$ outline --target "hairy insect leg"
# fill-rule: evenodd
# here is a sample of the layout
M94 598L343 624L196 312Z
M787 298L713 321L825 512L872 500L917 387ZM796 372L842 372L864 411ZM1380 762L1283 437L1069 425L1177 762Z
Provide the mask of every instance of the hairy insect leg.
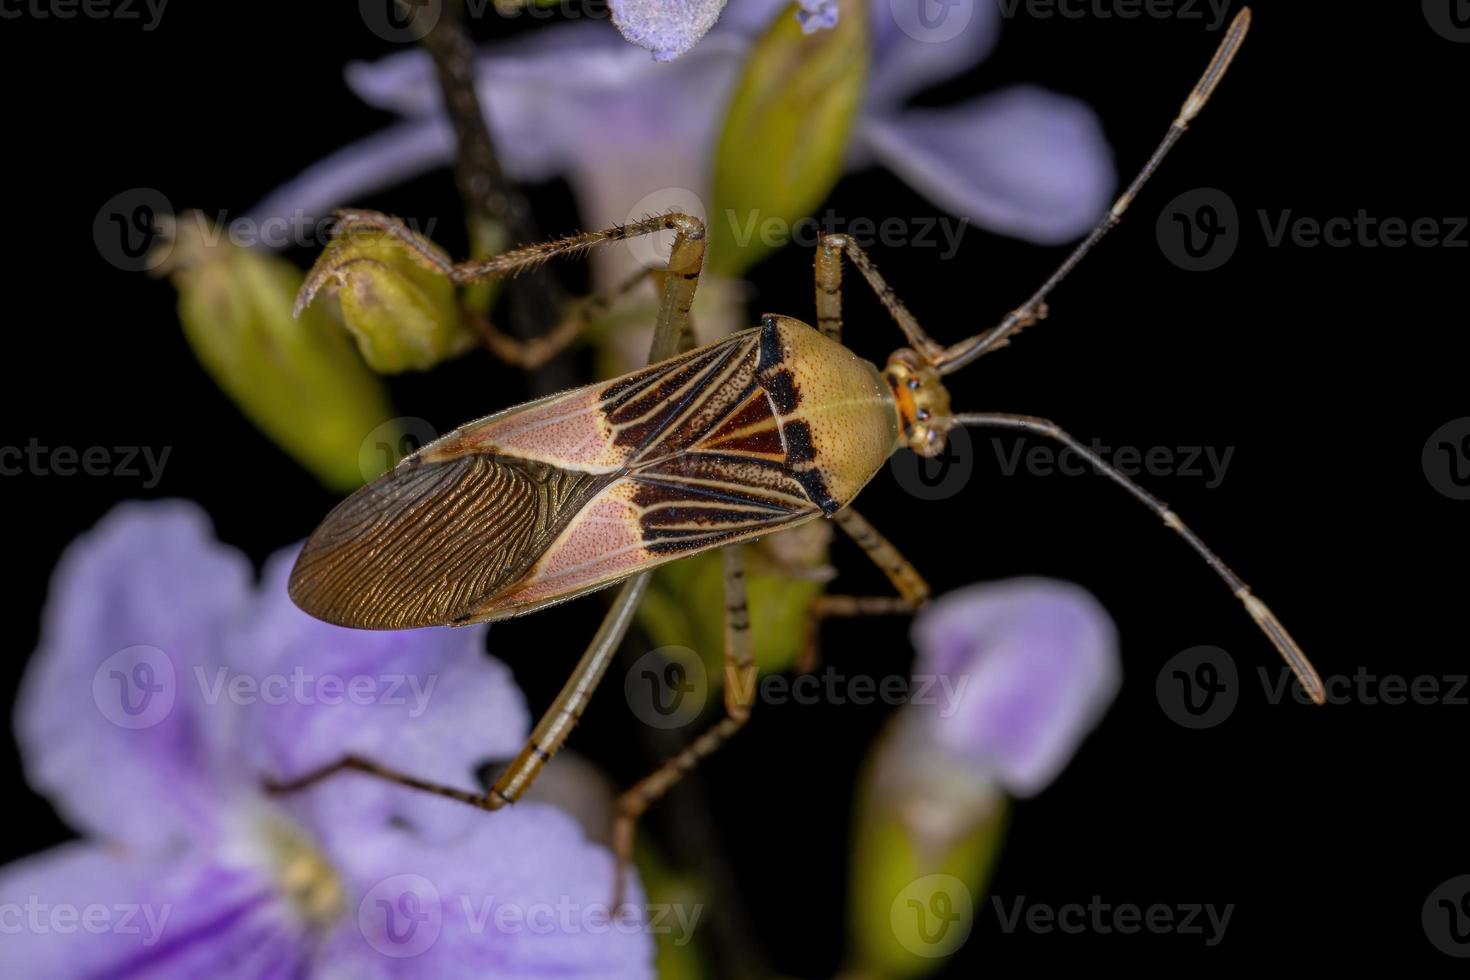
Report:
M702 760L713 753L747 723L753 705L758 672L754 661L743 559L737 544L722 548L724 592L724 695L725 717L652 773L623 793L619 799L612 837L614 853L620 865L614 907L621 905L622 869L631 858L637 821L653 802L660 798Z
M820 661L819 636L821 622L826 618L910 614L922 607L932 594L929 586L914 566L870 523L849 506L835 515L834 520L883 572L899 594L895 596L822 595L813 600L807 614L795 670L804 673L815 670Z
M563 351L599 317L605 314L617 299L625 295L650 278L653 273L641 270L611 289L585 297L572 303L556 326L542 336L522 339L500 331L487 316L473 311L466 311L478 330L486 349L497 358L513 366L526 370L537 370Z
M840 340L842 328L841 293L841 262L844 255L860 273L904 334L909 345L928 363L937 363L943 357L945 348L929 336L896 294L866 252L846 234L837 233L822 235L816 255L816 292L819 329L829 337ZM1033 319L1044 317L1046 312L1043 304L1033 315Z
M402 221L374 211L340 211L335 236L342 237L364 228L398 238L421 264L443 275L458 287L513 275L557 257L580 253L596 246L669 230L677 232L663 277L658 327L670 326L675 330L669 342L651 356L653 362L677 354L680 338L690 329L689 312L701 272L705 248L705 227L698 218L679 212L671 212L623 225L520 247L491 257L455 263L433 242L408 228ZM296 303L297 312L308 305L332 275L331 268L319 268L305 281Z
M1022 431L1046 436L1074 451L1100 473L1124 488L1129 494L1155 512L1164 523L1178 533L1220 577L1275 646L1313 701L1319 704L1325 703L1325 691L1317 673L1303 652L1266 604L1252 594L1248 586L1165 504L1051 421L1031 416L997 413L958 414L940 422L948 426L988 427Z
M421 791L453 799L484 810L498 810L521 797L547 763L566 740L586 706L632 622L633 615L647 585L647 578L641 575L623 585L591 643L550 709L543 715L523 748L485 794L424 780L362 756L349 755L302 776L288 780L265 779L264 786L269 793L285 793L303 790L339 772L358 772Z

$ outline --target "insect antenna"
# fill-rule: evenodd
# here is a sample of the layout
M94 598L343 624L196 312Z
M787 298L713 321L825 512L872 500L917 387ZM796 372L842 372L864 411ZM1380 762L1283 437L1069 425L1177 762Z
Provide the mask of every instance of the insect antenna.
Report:
M1045 315L1045 299L1120 220L1139 192L1208 101L1243 43L1251 22L1250 8L1246 7L1237 14L1209 64L1160 143L1137 175L1107 213L1034 294L1021 306L1011 312L996 326L976 336L947 347L933 365L943 374L948 374L967 365L980 356L1004 346L1010 337Z
M955 414L939 421L947 427L962 426L998 428L1041 435L1052 439L1071 449L1100 473L1113 481L1150 509L1169 527L1178 533L1216 573L1242 603L1251 617L1272 642L1313 701L1318 704L1326 703L1325 689L1320 678L1305 654L1265 603L1253 595L1248 585L1190 528L1164 503L1049 420L1029 416L995 413Z

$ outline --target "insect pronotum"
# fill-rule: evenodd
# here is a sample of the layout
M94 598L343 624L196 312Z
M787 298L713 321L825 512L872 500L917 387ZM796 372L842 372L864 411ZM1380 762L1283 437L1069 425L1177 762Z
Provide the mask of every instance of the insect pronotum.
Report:
M387 629L484 622L524 614L618 582L625 583L575 671L520 753L485 794L432 783L353 756L272 788L295 790L344 769L361 771L493 811L516 801L568 737L626 631L653 567L693 554L722 547L725 591L726 717L620 798L613 845L620 860L628 859L635 819L689 769L735 733L749 718L755 677L740 551L732 545L819 518L833 519L876 561L898 592L893 597L821 597L812 618L912 611L928 600L929 586L896 549L848 505L893 452L904 445L923 456L937 456L955 426L993 427L1043 435L1069 447L1151 510L1213 568L1280 652L1314 701L1324 701L1322 684L1304 654L1267 606L1169 508L1050 421L1025 415L952 412L942 377L1005 345L1013 335L1046 315L1046 297L1121 216L1216 88L1246 35L1251 15L1242 9L1157 149L1101 221L1035 293L996 326L949 347L930 339L858 245L840 233L822 237L815 258L817 329L787 316L765 315L758 326L681 354L705 248L704 227L689 215L673 213L458 264L394 219L368 212L344 212L337 234L366 229L399 237L421 261L460 285L515 273L551 258L644 234L675 231L648 367L618 378L534 401L465 425L406 458L394 470L345 499L309 538L292 573L289 592L302 609L329 622L351 627ZM841 274L844 257L856 267L908 339L881 370L842 346ZM522 363L532 355L509 338L494 333L491 347ZM329 284L331 272L319 270L305 283L300 306Z

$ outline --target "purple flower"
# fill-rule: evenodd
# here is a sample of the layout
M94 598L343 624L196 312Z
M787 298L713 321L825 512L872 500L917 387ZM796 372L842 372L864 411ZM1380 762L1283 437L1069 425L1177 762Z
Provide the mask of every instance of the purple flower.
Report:
M1109 617L1093 597L1080 587L1043 579L1019 579L970 587L948 594L920 613L911 631L918 654L915 674L940 677L954 700L942 711L926 712L929 736L945 755L985 774L1016 796L1030 796L1045 788L1060 772L1115 696L1121 677L1115 629Z
M290 553L271 558L257 587L247 559L214 540L207 517L191 503L123 505L68 550L55 574L38 650L23 684L16 729L29 780L85 838L0 869L6 974L30 977L650 977L653 944L639 923L607 919L614 861L558 809L530 803L492 814L353 774L337 776L299 794L274 798L261 791L261 778L299 776L349 751L422 776L471 789L478 762L515 753L528 731L528 711L505 666L483 653L483 629L373 633L329 627L297 611L285 595Z
M507 172L518 181L539 182L560 174L570 180L587 226L601 227L675 205L698 208L710 197L711 155L725 111L751 43L782 9L775 0L731 0L709 36L674 64L657 64L597 23L564 25L491 49L477 62L481 96ZM941 7L939 20L918 17L920 0L877 0L870 4L874 53L867 93L848 149L852 168L879 164L898 174L938 206L989 229L1041 243L1061 243L1084 232L1106 207L1115 181L1110 152L1093 112L1077 100L1020 85L949 107L917 109L906 105L912 95L977 65L994 45L1001 18L993 2L957 0ZM407 50L373 63L348 65L347 83L365 101L406 120L314 164L257 206L255 217L316 217L450 161L454 139L442 114L432 66L424 52Z

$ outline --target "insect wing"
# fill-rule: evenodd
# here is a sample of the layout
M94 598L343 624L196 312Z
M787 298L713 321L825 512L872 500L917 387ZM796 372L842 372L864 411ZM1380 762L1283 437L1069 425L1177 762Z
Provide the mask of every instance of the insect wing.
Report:
M779 415L757 376L758 331L747 331L623 378L566 392L471 423L429 445L338 505L307 542L290 579L291 596L302 609L330 623L363 628L396 629L503 618L605 586L649 567L732 541L746 539L821 513L788 471Z

